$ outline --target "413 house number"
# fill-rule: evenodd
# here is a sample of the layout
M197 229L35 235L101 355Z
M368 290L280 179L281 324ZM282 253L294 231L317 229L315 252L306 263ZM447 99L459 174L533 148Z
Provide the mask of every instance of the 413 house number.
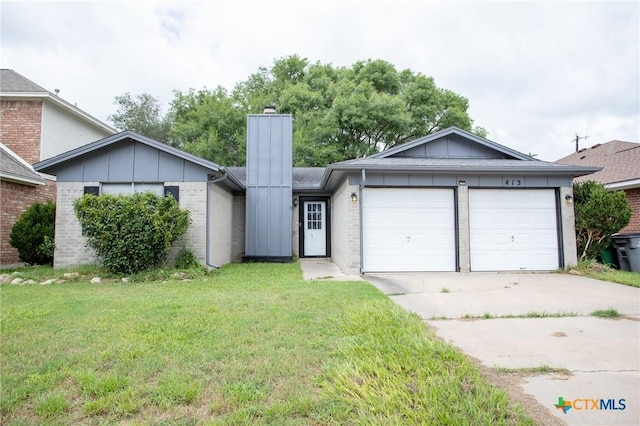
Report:
M518 178L514 178L512 179L505 179L504 183L506 187L507 186L511 186L515 187L522 186L523 184L523 180Z

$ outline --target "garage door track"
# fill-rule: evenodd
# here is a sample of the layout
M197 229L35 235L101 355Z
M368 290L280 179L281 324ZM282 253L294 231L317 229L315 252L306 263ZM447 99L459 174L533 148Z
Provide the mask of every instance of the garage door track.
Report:
M640 289L568 274L448 273L397 273L393 274L368 274L364 277L401 306L418 314L444 339L499 373L523 373L522 391L532 396L558 420L574 425L637 425L640 415ZM617 312L621 317L611 318L593 316L597 311L604 315Z

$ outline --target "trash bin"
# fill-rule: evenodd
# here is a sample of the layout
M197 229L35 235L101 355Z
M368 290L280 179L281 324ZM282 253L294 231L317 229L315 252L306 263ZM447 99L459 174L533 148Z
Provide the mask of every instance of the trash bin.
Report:
M617 254L611 243L607 248L603 249L599 254L599 258L602 264L619 268L617 260Z
M613 246L617 253L620 269L628 271L640 272L640 233L634 234L615 234L611 236L613 244Z

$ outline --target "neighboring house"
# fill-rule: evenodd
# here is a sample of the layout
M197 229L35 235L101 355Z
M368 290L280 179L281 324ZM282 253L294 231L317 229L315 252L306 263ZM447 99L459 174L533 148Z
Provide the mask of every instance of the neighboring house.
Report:
M595 166L602 167L602 170L592 174L575 178L575 182L594 181L601 183L610 191L623 190L633 211L630 223L619 233L640 233L640 143L627 142L614 140L601 144L597 144L589 148L584 148L570 155L556 161L556 163L579 166Z
M249 115L247 120L247 167L226 168L130 132L120 133L36 164L35 170L57 175L58 185L55 266L64 266L88 262L92 254L84 247L79 224L72 211L72 202L84 193L127 192L150 189L160 193L171 191L178 196L181 207L190 209L193 222L181 244L193 250L200 262L213 266L240 260L286 261L298 257L328 257L346 273L402 271L464 271L556 270L577 263L571 183L573 178L600 170L594 167L578 167L540 161L501 145L453 127L368 157L332 164L324 168L292 168L292 116L276 114Z
M20 215L34 202L55 201L56 195L55 178L51 176L40 176L36 179L24 180L11 174L16 171L16 164L29 165L93 141L115 133L114 129L12 70L8 69L0 69L0 141L3 145L0 186L2 202L0 208L0 268L19 265L18 253L9 243L9 236L12 226Z

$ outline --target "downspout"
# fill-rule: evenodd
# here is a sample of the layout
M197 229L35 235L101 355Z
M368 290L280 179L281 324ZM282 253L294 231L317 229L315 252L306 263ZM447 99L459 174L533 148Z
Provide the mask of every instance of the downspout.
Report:
M363 246L364 242L363 237L364 232L363 229L363 189L366 183L366 174L365 169L361 169L361 181L359 187L359 218L360 224L359 228L360 236L360 273L363 274L363 269L364 251Z
M210 258L210 215L211 217L210 208L210 191L211 185L222 181L226 180L228 176L226 169L222 169L223 176L219 176L207 181L206 202L206 256L205 263L208 268L219 269L220 267L219 265L211 264L209 260Z

